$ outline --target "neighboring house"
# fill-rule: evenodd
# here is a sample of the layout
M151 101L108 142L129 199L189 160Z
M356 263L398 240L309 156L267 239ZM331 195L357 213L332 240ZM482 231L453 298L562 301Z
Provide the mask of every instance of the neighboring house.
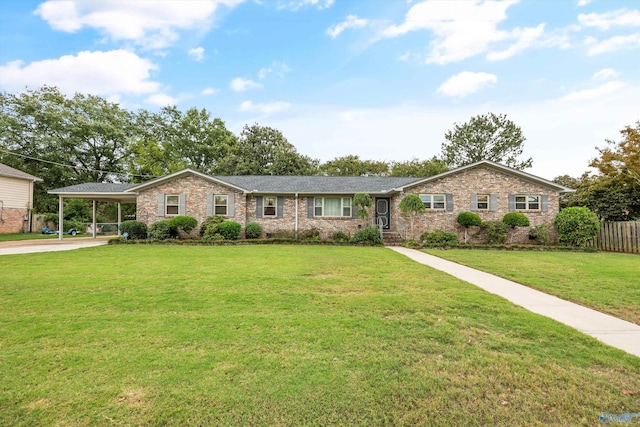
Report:
M33 206L33 189L35 181L42 181L41 179L3 164L0 162L0 233L15 233L25 231L30 231L31 225L31 210Z
M559 194L571 189L536 176L488 161L482 161L427 178L299 176L210 176L193 170L187 169L137 185L122 184L121 197L136 197L138 220L149 224L178 215L194 216L200 224L207 216L220 215L244 225L251 221L261 223L264 235L295 234L313 229L318 230L323 239L338 231L353 234L364 223L354 215L357 209L353 204L353 194L360 192L369 193L375 204L370 210L370 218L383 226L385 232L405 234L409 231L409 219L399 209L400 201L410 193L419 194L427 210L417 215L415 222L416 237L424 231L442 230L463 233L456 221L456 216L463 211L475 211L485 220L500 220L509 211L525 212L533 226L544 223L550 224L559 210ZM118 196L114 191L114 184L92 184L92 192L83 191L80 185L49 191L62 197L101 198L100 185L108 186L112 198ZM514 241L528 240L528 229L522 229L514 237Z

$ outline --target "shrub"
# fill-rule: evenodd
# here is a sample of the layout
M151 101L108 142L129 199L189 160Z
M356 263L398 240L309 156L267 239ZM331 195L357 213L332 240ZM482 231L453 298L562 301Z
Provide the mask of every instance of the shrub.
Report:
M152 224L148 231L149 238L157 240L164 240L178 237L178 230L171 225L171 220L162 220L156 222Z
M245 227L245 237L248 239L253 239L257 238L261 235L262 231L262 229L261 225L255 222L248 222Z
M459 244L459 240L457 235L450 232L446 232L442 230L437 230L433 232L426 232L421 235L419 239L427 245L440 246L455 246Z
M218 233L226 240L237 240L240 236L241 230L241 226L238 222L232 221L224 221L218 225Z
M197 227L197 221L194 217L181 215L182 216L177 216L169 220L170 222L170 226L174 227L178 230L181 230L188 234Z
M347 243L351 241L351 236L348 234L341 231L338 231L333 233L332 238L333 241L343 243Z
M504 224L513 228L518 227L525 227L530 225L528 217L524 214L520 212L509 212L504 216L502 221Z
M590 240L596 236L600 228L600 223L595 213L585 207L570 207L564 209L557 214L554 220L554 226L558 233L558 239L560 243L572 246L584 246Z
M481 227L481 231L484 233L485 243L490 244L503 244L507 241L508 233L507 225L501 221L488 221L482 223Z
M146 239L148 230L146 225L144 222L133 220L129 220L121 223L120 228L121 233L128 233L128 238L133 239Z
M300 239L305 240L319 240L320 232L318 229L314 228L310 228L310 229L300 231L298 234Z
M456 219L457 223L465 227L466 228L472 226L480 226L482 223L482 219L478 214L471 212L461 212Z
M206 218L203 222L200 227L199 233L202 238L204 236L208 228L213 227L213 228L210 234L217 234L217 226L225 220L225 218L221 216L210 216Z
M378 228L372 227L367 227L369 228L364 228L357 231L354 236L352 241L355 243L366 243L376 245L382 244L382 240Z
M539 224L531 229L529 233L529 238L535 242L540 245L546 245L549 243L551 236L551 227L547 224Z

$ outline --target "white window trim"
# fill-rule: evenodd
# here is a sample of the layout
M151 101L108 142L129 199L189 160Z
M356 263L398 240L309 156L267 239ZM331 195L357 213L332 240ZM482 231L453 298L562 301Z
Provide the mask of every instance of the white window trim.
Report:
M514 207L516 211L540 211L542 208L542 197L538 194L516 194L514 197ZM522 202L516 201L521 197L524 197L526 201ZM524 208L518 208L518 204L522 204L522 203L526 204ZM536 208L531 208L529 204L536 204L539 206ZM533 198L531 197L536 197L536 201L529 201L529 198Z
M217 215L227 217L228 215L228 195L226 194L216 194L218 195L213 195L213 215ZM224 205L220 204L216 204L216 199L220 197L222 197L226 200ZM217 208L224 206L225 208L225 213L223 214L218 214L217 212Z
M476 197L476 210L481 211L489 211L490 209L491 202L491 198L490 194L477 194ZM483 201L481 203L480 198L482 197L486 197L486 202ZM480 203L484 204L486 203L486 207L480 207Z
M314 197L314 217L329 218L352 218L353 212L353 205L351 197L333 196L328 196L324 197ZM325 215L325 199L340 199L340 209L341 215L337 216L331 215ZM317 207L321 209L321 213L319 216L316 212ZM345 209L349 209L349 215L344 215ZM318 200L321 200L321 204L318 207ZM348 206L345 205L345 200L349 201L348 202Z
M164 210L165 216L178 216L180 213L180 196L175 194L165 194L165 201ZM174 205L177 209L177 213L169 213L168 211L169 207L174 207ZM169 203L169 197L173 197L177 198L177 202L175 203Z
M263 196L262 211L262 216L268 218L273 218L277 217L278 212L278 200L277 196ZM273 214L268 214L266 213L266 209L270 207L274 207L273 208ZM268 199L272 199L274 200L274 204L273 206L269 206L267 203Z
M419 196L423 202L423 204L427 210L446 210L447 200L445 193L432 193L430 194L419 194ZM437 203L442 203L442 207L435 207L435 203L434 198L435 196L442 197L442 201ZM431 199L427 202L422 198L427 196ZM429 202L429 207L425 204Z

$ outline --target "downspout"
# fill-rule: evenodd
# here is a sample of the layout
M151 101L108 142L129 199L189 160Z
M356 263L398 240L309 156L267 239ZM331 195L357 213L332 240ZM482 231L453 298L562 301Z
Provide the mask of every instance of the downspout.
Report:
M298 208L299 204L298 199L298 194L296 191L295 196L295 238L297 241L298 237Z
M92 220L92 224L93 238L95 239L97 236L97 232L96 213L96 200L94 199L92 200L93 204L92 215L93 216Z
M121 232L120 228L121 224L121 213L122 215L121 207L121 203L122 202L118 201L117 206L117 235L120 236L121 236Z
M59 216L58 235L58 239L61 240L63 239L63 196L59 194Z

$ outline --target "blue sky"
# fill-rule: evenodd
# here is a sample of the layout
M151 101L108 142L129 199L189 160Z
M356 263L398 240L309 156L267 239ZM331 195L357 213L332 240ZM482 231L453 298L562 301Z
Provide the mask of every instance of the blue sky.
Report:
M640 120L640 0L523 0L519 1L443 0L236 0L20 1L0 0L0 89L11 93L53 84L69 95L78 92L97 94L132 110L158 108L171 103L186 111L189 107L205 108L237 134L246 123L278 128L299 152L324 161L349 154L376 160L426 159L439 154L446 131L478 114L503 113L521 127L526 137L525 154L535 160L530 172L549 179L561 174L581 175L606 139L619 139L619 130Z

